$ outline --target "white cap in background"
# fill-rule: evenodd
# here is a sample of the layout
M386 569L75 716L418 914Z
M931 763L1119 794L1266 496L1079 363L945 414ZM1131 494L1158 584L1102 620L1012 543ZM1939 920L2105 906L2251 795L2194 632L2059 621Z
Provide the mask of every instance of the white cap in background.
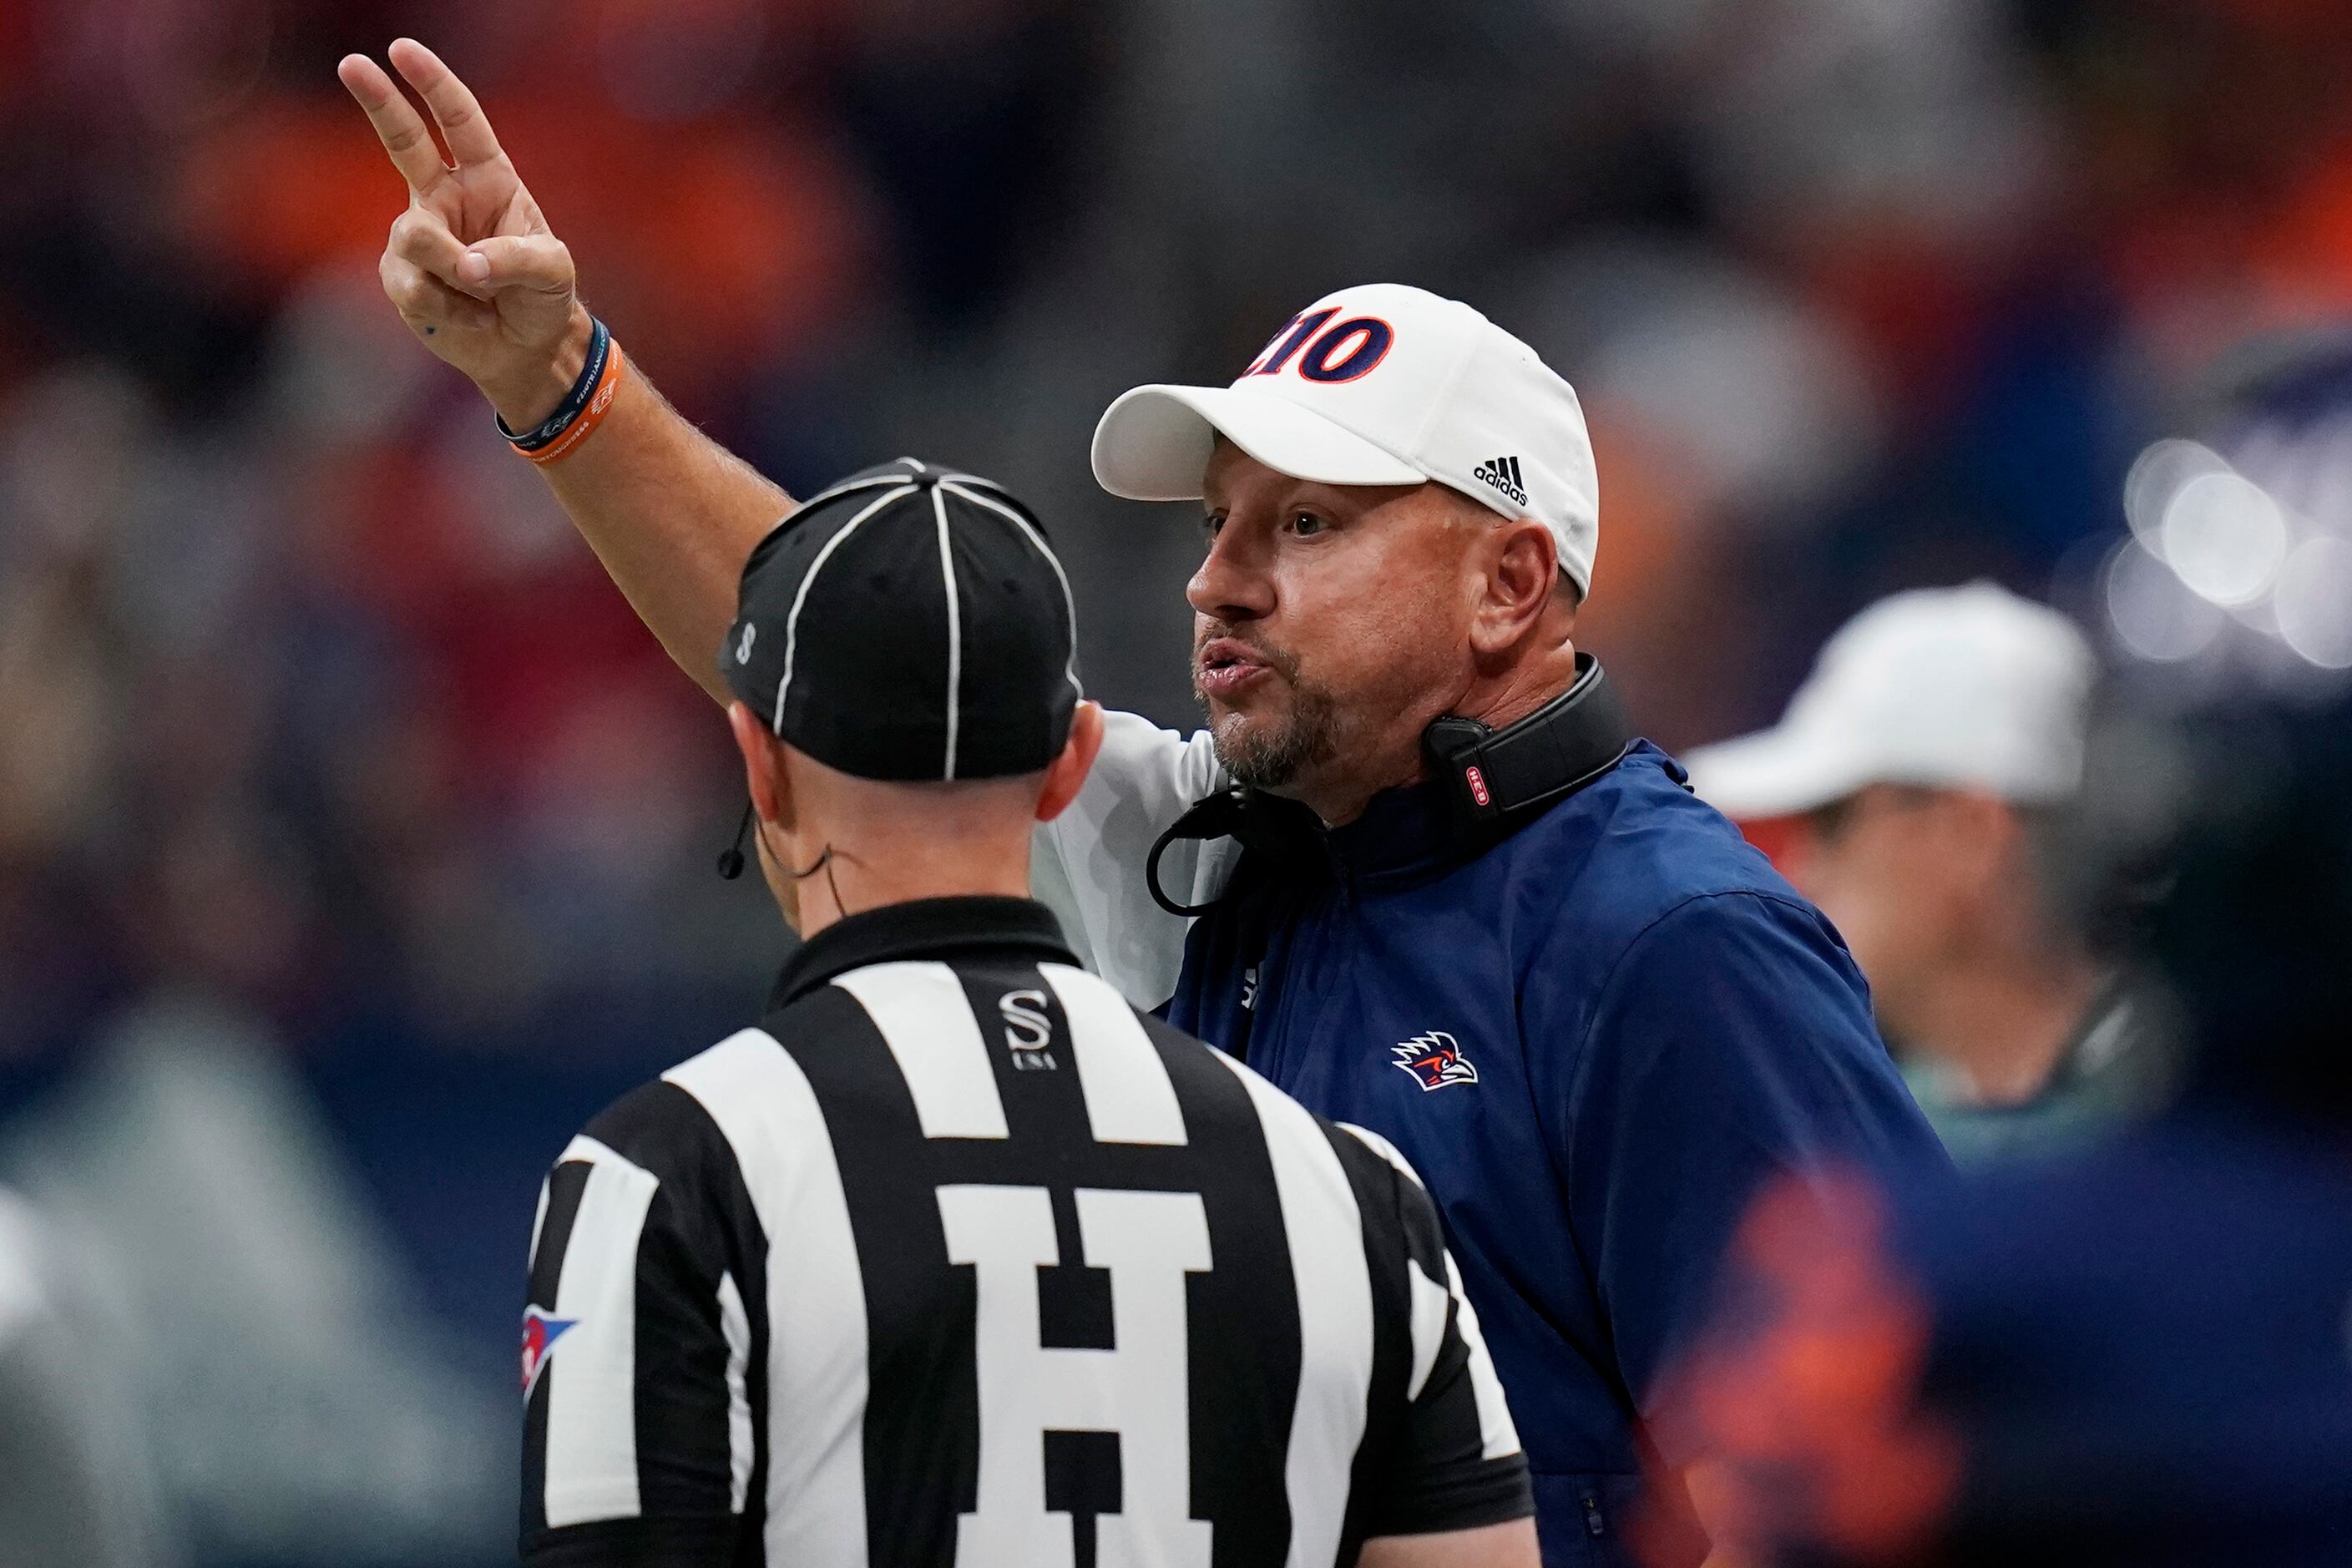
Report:
M1982 790L2016 804L2045 803L2071 795L2081 781L2085 710L2095 675L2095 659L2084 635L2065 616L1984 581L1964 586L1899 593L1865 608L1832 637L1778 727L1696 750L1685 758L1695 792L1731 817L1753 820L1811 811L1878 783Z
M1252 458L1286 475L1324 483L1384 485L1441 481L1509 518L1534 517L1555 535L1562 569L1581 593L1589 592L1597 538L1597 481L1589 436L1575 392L1528 347L1465 304L1399 284L1372 284L1335 291L1284 324L1255 361L1227 388L1150 384L1127 392L1107 409L1092 439L1093 471L1106 490L1131 500L1199 500L1215 435L1222 434Z

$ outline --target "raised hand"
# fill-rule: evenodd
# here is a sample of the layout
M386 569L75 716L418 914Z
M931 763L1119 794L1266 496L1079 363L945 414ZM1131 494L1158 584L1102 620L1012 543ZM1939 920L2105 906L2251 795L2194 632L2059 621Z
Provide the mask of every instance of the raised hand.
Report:
M345 57L338 77L364 110L409 189L409 207L394 222L379 269L385 293L428 349L474 380L513 429L528 429L553 410L581 369L590 330L588 314L578 300L573 263L502 150L473 92L431 50L405 37L392 44L387 58L429 108L453 161L446 163L425 122L382 67L362 54Z

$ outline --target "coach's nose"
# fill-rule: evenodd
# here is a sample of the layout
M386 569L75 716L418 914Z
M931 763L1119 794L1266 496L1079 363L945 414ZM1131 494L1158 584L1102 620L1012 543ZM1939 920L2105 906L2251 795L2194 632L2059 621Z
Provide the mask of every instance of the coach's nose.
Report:
M1191 607L1202 616L1231 623L1253 620L1270 615L1276 602L1269 556L1255 531L1235 520L1230 520L1211 540L1209 549L1187 585L1186 595Z

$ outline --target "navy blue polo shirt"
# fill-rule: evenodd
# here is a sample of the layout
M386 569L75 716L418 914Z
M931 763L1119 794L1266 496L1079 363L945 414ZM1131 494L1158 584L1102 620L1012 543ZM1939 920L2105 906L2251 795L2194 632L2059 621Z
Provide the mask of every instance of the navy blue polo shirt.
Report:
M1434 1195L1533 1468L1546 1564L1630 1563L1623 1529L1644 1468L1644 1406L1662 1365L1703 1318L1719 1257L1759 1184L1774 1173L1833 1162L1885 1171L1943 1170L1945 1157L1875 1033L1864 984L1837 933L1720 815L1688 794L1678 764L1644 742L1613 770L1475 857L1454 848L1435 788L1424 784L1384 791L1358 820L1333 831L1305 824L1303 853L1244 856L1219 902L1192 926L1168 1019L1238 1056L1314 1110L1370 1129L1397 1144Z

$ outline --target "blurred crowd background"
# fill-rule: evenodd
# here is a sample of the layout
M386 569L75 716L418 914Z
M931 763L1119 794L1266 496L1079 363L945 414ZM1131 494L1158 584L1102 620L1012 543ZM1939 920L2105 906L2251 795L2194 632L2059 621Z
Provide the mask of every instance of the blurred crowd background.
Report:
M1673 749L1768 722L1836 624L1886 591L1986 576L2077 612L2112 650L2177 660L2250 626L2309 666L2352 663L2352 544L2269 528L2261 499L2206 487L2168 535L2165 505L2219 460L2174 445L2249 355L2352 311L2352 8L2336 0L0 0L0 1180L23 1194L80 1299L90 1377L121 1387L122 1473L143 1480L152 1560L227 1565L497 1563L509 1557L515 1317L536 1182L573 1126L614 1092L740 1024L787 941L758 889L712 877L740 798L721 725L636 622L468 387L415 344L379 295L374 260L404 192L332 73L340 55L416 35L467 78L628 352L688 414L795 490L906 450L994 475L1036 504L1073 574L1091 694L1186 723L1182 580L1200 543L1183 511L1112 501L1090 483L1086 437L1108 398L1139 380L1227 380L1284 318L1333 286L1391 279L1466 298L1535 345L1583 395L1601 468L1603 544L1579 641L1608 661L1647 731ZM2304 518L2352 513L2339 494L2293 498Z

